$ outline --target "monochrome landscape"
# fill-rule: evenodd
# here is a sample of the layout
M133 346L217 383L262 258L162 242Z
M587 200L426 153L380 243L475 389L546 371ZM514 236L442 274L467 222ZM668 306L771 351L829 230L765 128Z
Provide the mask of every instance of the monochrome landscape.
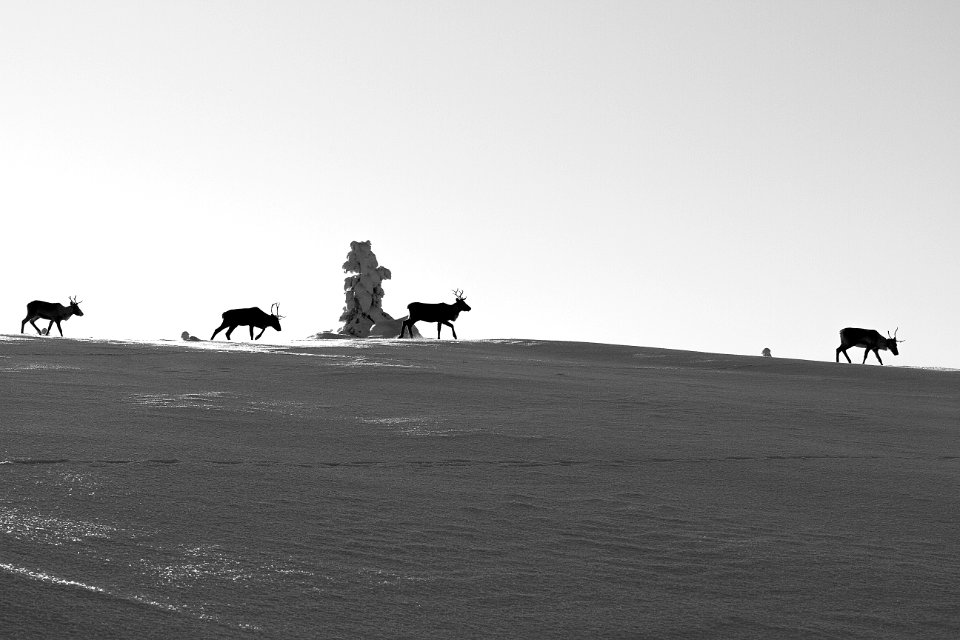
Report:
M605 344L524 340L300 340L282 346L245 341L237 342L119 341L10 335L0 337L0 633L10 638L515 638L519 637L954 638L960 628L960 559L960 377L956 371L755 357Z
M4 213L0 313L0 638L758 638L959 638L960 634L960 370L957 239L960 231L960 2L675 0L304 0L242 1L34 0L4 3L0 12L0 210Z

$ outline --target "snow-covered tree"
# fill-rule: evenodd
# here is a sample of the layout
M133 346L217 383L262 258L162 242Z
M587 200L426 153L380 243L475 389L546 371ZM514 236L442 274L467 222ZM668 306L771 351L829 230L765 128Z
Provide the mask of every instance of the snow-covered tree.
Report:
M357 337L368 337L371 333L371 328L379 323L393 333L392 325L396 325L396 334L399 335L399 322L383 311L382 304L384 293L381 283L391 278L390 270L380 265L371 248L370 240L362 242L358 241L351 242L351 249L342 267L345 273L351 274L344 279L345 303L343 312L339 320L343 323L337 333Z

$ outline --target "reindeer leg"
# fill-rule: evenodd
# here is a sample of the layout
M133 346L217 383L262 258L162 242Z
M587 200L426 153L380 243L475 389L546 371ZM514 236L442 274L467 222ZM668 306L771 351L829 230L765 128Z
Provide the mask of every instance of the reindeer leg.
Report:
M57 319L56 324L61 337L63 337L63 335L60 321L58 320ZM50 327L48 327L48 335L50 332ZM53 322L52 320L51 324L52 326Z
M441 332L442 322L438 322L437 325L438 340L440 340L441 336Z
M846 350L842 345L836 349L836 362L840 363L839 362L839 356L841 352L842 352L846 359L847 359L848 363L853 363L852 362Z
M457 340L457 336L456 334L454 325L451 322L445 321L442 323L444 324L449 327L450 327L453 334L453 338Z
M250 339L253 340L254 338L254 325L250 324L249 327ZM260 336L256 337L259 338L259 337Z
M223 322L214 332L210 340L214 340L217 334L226 327L228 326L226 322Z
M225 336L227 340L228 340L232 339L230 337L232 333L237 327L237 325L230 325L227 330Z
M259 340L262 335L264 334L266 327L263 327L258 335L257 335L255 339ZM253 328L251 325L251 338L253 333Z
M874 352L877 359L881 366L883 365L882 361L879 355L879 351L878 349L874 349Z

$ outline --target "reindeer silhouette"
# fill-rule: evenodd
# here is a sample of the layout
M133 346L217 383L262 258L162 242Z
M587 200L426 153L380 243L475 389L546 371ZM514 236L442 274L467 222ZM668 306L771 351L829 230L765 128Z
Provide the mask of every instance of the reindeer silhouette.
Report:
M30 322L40 335L48 335L51 328L55 322L62 338L63 335L61 323L74 315L80 316L84 315L80 308L75 296L71 296L69 306L37 300L32 301L27 304L27 314L21 325L21 333L23 333L26 323ZM51 322L43 333L35 323L37 319L49 320Z
M840 331L841 344L836 350L836 362L839 362L839 356L842 352L846 359L851 363L847 350L852 347L861 347L865 349L862 364L865 364L868 355L872 350L879 363L883 365L879 355L879 350L889 350L895 356L899 355L898 344L905 341L896 338L898 327L893 336L888 333L888 337L884 338L880 333L873 329L852 328L848 327Z
M280 332L281 328L279 320L285 316L279 315L279 303L274 303L271 307L271 313L267 314L258 307L228 310L222 314L223 322L214 332L211 338L212 341L220 331L227 327L225 337L229 340L232 333L238 326L249 326L251 339L259 340L267 327L271 327ZM261 329L260 333L254 338L254 327Z
M462 290L453 290L456 299L454 304L438 303L427 303L413 302L408 305L409 315L402 325L399 338L403 338L405 330L409 332L412 339L412 329L415 323L422 320L437 323L438 341L440 337L441 326L446 325L452 329L454 339L458 339L452 322L456 320L461 311L470 311L471 307L467 305Z

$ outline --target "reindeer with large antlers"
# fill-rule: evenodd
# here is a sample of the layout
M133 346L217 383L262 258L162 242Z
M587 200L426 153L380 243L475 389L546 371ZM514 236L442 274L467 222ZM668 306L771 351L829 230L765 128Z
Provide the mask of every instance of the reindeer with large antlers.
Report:
M21 325L21 333L23 333L26 323L29 322L37 330L38 334L45 335L35 324L36 319L50 320L45 334L49 334L50 330L55 322L62 338L63 335L61 323L74 315L84 316L74 295L69 300L69 306L37 300L32 301L27 304L27 314Z
M279 320L285 316L279 315L279 303L274 303L271 307L271 313L267 314L258 307L228 310L222 314L223 322L214 332L211 338L212 341L220 331L227 327L225 337L229 340L232 333L238 326L249 326L251 339L259 340L267 327L271 327L280 332L281 328ZM254 339L254 327L262 329Z
M433 304L427 303L413 302L408 305L409 314L407 319L402 324L399 338L403 338L406 329L413 338L412 329L415 323L422 320L437 323L438 341L440 337L441 326L446 325L452 329L454 339L458 339L452 322L456 320L461 311L470 311L471 307L467 305L462 290L453 290L456 299L454 304L438 303Z

